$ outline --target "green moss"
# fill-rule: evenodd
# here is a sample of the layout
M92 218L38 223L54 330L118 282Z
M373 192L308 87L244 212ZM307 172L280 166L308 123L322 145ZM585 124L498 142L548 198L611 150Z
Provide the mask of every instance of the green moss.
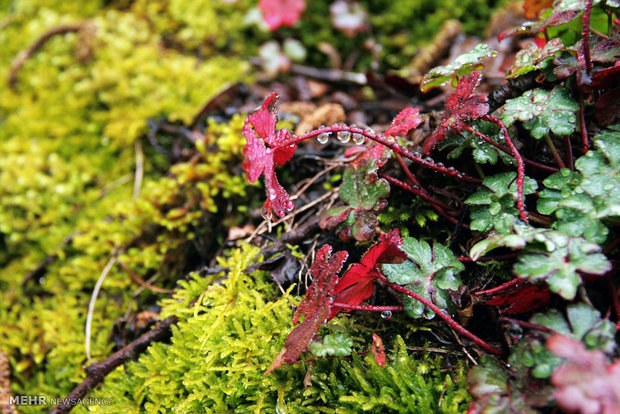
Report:
M292 329L291 314L295 299L287 294L273 301L276 290L265 271L247 275L242 270L256 260L257 248L246 247L234 250L217 264L231 268L222 284L215 283L223 274L203 278L196 275L171 299L165 301L161 317L176 315L180 319L169 344L155 343L138 361L116 371L107 377L103 386L93 394L103 399L113 396L113 406L91 407L100 412L275 412L331 412L335 413L372 412L463 412L468 399L463 382L463 367L452 367L450 376L441 372L440 361L423 357L419 361L407 352L405 344L399 336L384 368L379 367L371 356L318 360L309 368L307 364L284 366L267 376L263 375L282 345L287 334ZM344 318L327 327L356 332L352 319ZM312 385L304 389L303 380L307 370L311 369ZM193 306L188 306L194 298L200 298Z

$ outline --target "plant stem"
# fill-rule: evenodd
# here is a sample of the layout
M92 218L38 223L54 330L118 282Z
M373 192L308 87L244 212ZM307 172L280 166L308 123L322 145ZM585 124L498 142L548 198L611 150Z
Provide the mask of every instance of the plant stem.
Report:
M514 252L512 253L508 253L503 255L483 257L479 258L475 261L471 257L465 256L460 256L456 258L462 263L485 262L493 261L508 260L513 258L519 255L519 252Z
M385 312L383 311L398 312L403 311L403 306L382 306L360 305L354 305L342 303L335 302L331 304L334 307L339 307L346 311L354 310L376 312Z
M500 127L504 139L517 163L517 207L519 211L519 216L525 223L529 223L528 216L525 210L523 189L525 176L524 169L524 161L515 145L512 141L506 127L502 121L487 115L484 115L482 119L493 123Z
M555 332L551 329L545 326L515 319L510 318L506 317L501 317L500 320L501 321L512 323L526 328L533 329L548 333L552 333Z
M564 168L566 167L561 157L549 135L548 134L544 136L545 141L548 147L551 151L556 161L556 162L560 168Z
M494 295L498 293L509 289L516 286L520 283L524 282L525 280L518 277L513 279L494 288L476 292L475 294L476 296L487 295Z
M585 119L584 104L584 100L583 93L581 89L579 89L579 97L580 117L582 144L583 152L584 156L589 150L588 136L586 126Z
M443 207L453 211L451 207L440 201L435 199L429 195L424 193L418 188L412 187L405 183L395 178L382 173L378 175L385 179L389 182L410 192L429 202L437 212L453 224L458 224L458 220L451 216L447 214ZM469 228L467 224L460 223L462 227Z
M441 309L431 302L418 294L398 284L390 282L381 274L379 274L379 278L385 282L389 286L395 290L408 296L420 302L432 310L435 314L446 322L450 326L458 332L471 340L487 351L496 355L503 356L505 352L489 344L469 331L441 310Z
M480 184L481 180L467 175L452 168L447 168L440 164L435 164L433 160L429 158L424 159L419 153L413 154L400 145L395 142L390 141L383 135L374 131L362 129L356 126L338 125L328 126L305 133L277 146L273 147L273 150L284 148L324 134L336 133L342 131L363 136L385 146L394 152L418 164L442 174L449 176L459 181Z
M570 139L570 135L565 135L564 137L564 141L566 156L566 163L568 167L572 170L574 170L573 159L572 147Z
M583 16L582 37L582 41L584 58L586 67L586 72L589 78L590 77L593 69L592 64L590 50L590 20L593 4L593 0L586 0L585 11Z

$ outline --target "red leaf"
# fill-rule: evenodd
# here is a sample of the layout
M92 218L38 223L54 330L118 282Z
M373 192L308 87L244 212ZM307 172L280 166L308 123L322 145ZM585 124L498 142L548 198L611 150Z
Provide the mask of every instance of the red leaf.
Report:
M380 241L369 250L361 260L361 264L354 264L343 277L339 279L335 287L331 290L330 294L336 296L334 301L338 303L347 304L356 306L371 296L374 290L374 280L378 278L378 270L377 265L381 263L402 263L406 258L406 254L400 248L402 241L397 228L388 233L381 236ZM328 319L332 318L339 312L346 308L342 307L332 306Z
M522 284L503 291L499 294L486 302L487 305L496 306L500 308L500 313L507 314L517 314L531 311L545 305L550 302L551 298L550 292L548 288L534 285Z
M523 5L524 13L526 18L531 20L536 18L540 15L542 11L551 7L552 7L554 0L525 0Z
M338 274L348 256L347 251L340 251L331 256L332 246L324 245L318 252L316 258L311 267L311 272L314 278L313 283L308 289L294 316L293 323L297 324L299 317L305 313L304 321L289 334L285 342L284 347L273 362L265 374L269 373L284 363L293 364L307 348L314 336L328 319L332 301L328 294L338 281Z
M411 107L407 107L400 112L394 119L390 127L386 131L385 135L389 136L402 135L406 135L411 129L415 129L422 123L423 119L419 114L419 110Z
M260 176L264 174L267 196L264 206L269 216L273 210L278 216L282 217L295 206L285 190L279 183L275 174L275 165L283 165L293 156L297 145L293 145L277 148L291 139L290 131L283 129L276 132L277 116L275 105L279 95L274 93L266 98L259 110L248 115L242 131L247 143L242 151L245 157L242 166L250 183L255 182Z
M306 4L304 0L259 0L258 7L261 11L265 22L271 31L277 30L280 26L292 27L298 22L303 11L305 10Z
M570 361L562 364L553 374L551 381L555 388L554 396L560 408L568 412L593 413L620 413L620 359L616 359L611 365L607 364L605 353L598 351L587 351L583 343L563 335L555 334L547 340L547 348L556 355L566 359Z
M381 338L377 334L373 333L373 342L371 346L371 350L373 354L375 360L380 367L384 366L386 362L386 358L383 344Z
M377 160L377 166L380 167L384 165L387 159L381 159L386 149L384 145L377 143L370 148L363 146L357 146L348 148L345 152L345 157L351 156L360 153L362 154L353 160L350 164L357 167L360 164L362 164L373 158Z
M479 84L482 78L481 72L477 71L461 78L458 83L456 93L450 96L447 101L442 122L438 126L434 132L425 140L423 148L425 153L430 153L434 146L444 140L448 132L459 132L463 130L468 126L467 122L487 114L489 110L489 106L487 102L487 97L482 95L472 95L474 90Z

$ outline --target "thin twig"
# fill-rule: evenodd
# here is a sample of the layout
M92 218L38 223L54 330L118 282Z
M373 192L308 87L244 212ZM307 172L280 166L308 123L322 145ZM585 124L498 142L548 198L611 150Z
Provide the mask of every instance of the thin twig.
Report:
M136 139L135 143L136 163L134 183L133 194L133 199L136 200L139 195L142 183L143 177L143 172L144 156L142 146L140 139Z
M354 310L374 312L387 312L385 311L394 312L398 312L403 311L403 306L382 306L360 305L354 305L343 303L334 302L332 305L334 307L338 307L343 308L344 311L349 311Z
M518 277L513 279L494 288L476 292L475 294L476 296L487 295L494 295L500 292L502 292L516 286L520 283L526 282L525 280Z
M525 328L532 329L540 331L547 333L551 333L555 332L551 329L545 326L528 322L510 318L508 317L502 317L501 316L500 321L506 322L518 325Z
M54 36L73 32L77 32L82 29L85 23L78 23L80 24L64 25L53 28L49 30L42 35L27 49L18 53L12 63L7 80L8 84L11 88L15 88L17 81L17 77L18 73L27 60L49 40Z
M558 151L553 142L548 134L547 133L544 137L546 143L548 147L552 153L556 162L561 169L566 167Z
M76 386L61 403L48 412L51 414L61 414L69 412L77 401L83 398L111 372L116 368L126 362L135 358L141 353L153 342L162 341L168 338L170 334L170 327L177 323L178 319L173 316L162 321L150 331L144 334L107 358L103 361L93 363L84 369L87 375L83 382Z
M89 305L85 328L85 349L88 362L91 360L90 345L91 339L91 335L92 319L94 311L96 300L103 282L115 263L116 261L116 256L114 253L107 263L98 279L94 289L92 293L91 298Z
M580 122L583 154L586 154L589 150L588 133L587 133L585 117L585 109L583 93L581 89L579 89L579 98L580 118Z
M122 260L117 260L122 269L127 272L132 280L133 281L143 287L151 291L158 293L163 293L170 294L174 292L174 290L162 288L151 284L147 282L138 275L126 264Z

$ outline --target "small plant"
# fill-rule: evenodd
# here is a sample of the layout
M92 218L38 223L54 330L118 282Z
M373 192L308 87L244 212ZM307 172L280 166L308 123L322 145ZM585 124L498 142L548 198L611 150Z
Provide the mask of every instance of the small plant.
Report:
M333 137L343 144L368 145L345 169L339 196L344 205L331 208L321 219L321 228L335 231L343 241L366 242L380 238L342 277L338 276L349 253L340 251L331 256L332 247L326 243L318 252L311 269L313 280L295 315L294 324L303 313L305 318L291 333L267 373L271 373L283 363L294 364L309 346L316 356L346 354L329 334L319 343L315 338L322 326L342 311L405 311L410 317L438 318L489 353L502 357L510 355L510 373L493 359L470 371L471 394L476 398L470 412L507 408L516 412L531 412L556 400L561 406L593 413L569 398L567 388L579 370L603 370L604 363L594 366L581 363L581 345L613 352L615 326L587 302L567 306L567 322L561 312L553 309L533 316L529 322L506 315L526 315L551 303L553 297L573 302L582 288L581 298L586 298L587 281L609 279L612 309L620 316L620 305L610 273L613 265L605 255L618 245L611 239L620 211L618 160L620 156L620 127L598 121L599 132L590 141L585 118L586 101L605 95L614 61L609 56L618 56L616 9L603 1L594 11L609 16L606 36L590 28L591 0L579 6L569 2L525 2L527 16L542 16L538 22L525 24L522 28L503 32L500 37L543 32L545 39L518 54L509 79L536 72L545 86L532 86L492 109L488 96L474 94L482 79L483 60L496 54L483 44L470 53L457 58L453 64L430 71L421 86L427 90L451 81L457 91L449 97L432 133L423 141L423 152L450 149L448 157L461 167L447 166L408 147L406 136L429 118L411 106L398 113L384 134L353 125L324 126L297 136L285 129L276 130L275 94L267 98L260 109L248 117L244 131L247 141L244 167L251 182L264 173L268 197L264 207L265 218L288 215L296 206L275 178L275 165L284 166L302 142L315 138L324 145ZM470 257L458 257L448 246L411 237L401 238L397 229L384 228L376 213L387 206L393 185L421 199L456 228L482 233L482 239L471 247ZM470 332L452 316L463 307L464 292L473 290L458 276L471 262L495 262L518 277L497 287L475 292L476 301L498 309L501 321L519 330L531 330L513 337L515 343L498 347ZM420 172L430 171L471 187L470 195L455 190L463 203L460 207L442 200L441 192L427 187ZM380 289L401 295L392 306L362 305ZM521 155L524 145L534 145L541 139L555 165L533 153L534 160ZM570 41L560 25L574 25L582 13L582 38ZM575 162L572 138L580 132L582 155ZM499 248L517 250L503 258L488 257L486 253ZM375 338L372 349L378 362L384 359L381 341ZM463 206L468 206L470 222L455 219L464 213ZM471 148L474 171L463 160ZM490 164L489 174L484 174L478 162ZM572 336L571 342L563 343L556 334ZM579 391L590 399L593 391L587 387ZM394 175L399 168L410 184ZM606 396L612 408L618 396ZM537 382L533 388L526 385L532 376ZM540 391L538 400L532 394Z

